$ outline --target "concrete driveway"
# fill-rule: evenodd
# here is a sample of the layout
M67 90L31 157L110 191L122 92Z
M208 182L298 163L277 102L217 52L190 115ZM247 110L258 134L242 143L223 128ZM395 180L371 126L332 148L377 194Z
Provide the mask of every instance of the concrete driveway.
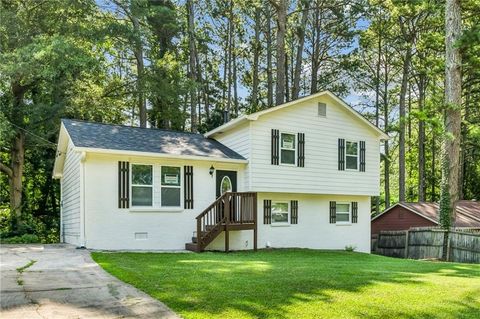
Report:
M92 260L88 251L84 250L78 250L68 245L3 245L0 249L1 290L0 295L0 318L26 318L30 319L41 318L180 318L163 304L133 287L122 282L108 274Z

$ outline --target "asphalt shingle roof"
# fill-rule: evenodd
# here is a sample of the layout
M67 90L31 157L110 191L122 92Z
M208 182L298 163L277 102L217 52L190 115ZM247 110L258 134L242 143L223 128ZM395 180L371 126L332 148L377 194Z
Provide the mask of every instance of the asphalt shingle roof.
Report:
M62 122L76 147L94 148L114 150L118 150L166 154L174 156L200 156L221 159L237 159L244 160L245 158L221 143L213 139L205 137L201 134L182 132L167 130L135 127L98 123L67 119L63 119Z
M480 202L474 201L462 200L457 202L456 209L456 216L455 227L480 227ZM436 221L438 224L439 218L439 207L438 203L426 202L401 202L402 206L403 206L421 215Z

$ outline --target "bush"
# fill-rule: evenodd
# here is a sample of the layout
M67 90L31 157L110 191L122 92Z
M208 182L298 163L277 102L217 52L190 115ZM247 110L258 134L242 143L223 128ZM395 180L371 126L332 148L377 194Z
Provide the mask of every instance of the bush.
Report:
M351 252L355 251L356 247L357 246L348 245L346 246L345 247L345 251L350 252Z
M20 244L37 243L41 243L40 239L37 235L33 234L24 234L24 235L5 238L1 238L1 243L4 244Z

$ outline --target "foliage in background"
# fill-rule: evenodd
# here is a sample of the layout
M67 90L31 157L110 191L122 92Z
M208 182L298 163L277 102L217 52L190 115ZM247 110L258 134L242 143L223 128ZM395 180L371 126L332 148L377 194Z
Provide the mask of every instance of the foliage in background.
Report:
M1 0L0 8L0 169L1 238L34 234L42 241L57 241L60 207L58 182L51 179L60 117L203 132L222 124L225 110L232 117L273 106L278 99L276 95L277 76L284 72L282 99L286 101L326 89L349 99L355 108L389 134L392 139L382 144L381 196L374 201L372 210L378 212L400 199L438 201L440 192L440 139L442 135L444 88L444 8L442 2L427 0L358 0L354 1L336 0L249 0L241 1L197 0L181 1L159 0L63 0L35 1ZM462 198L480 199L480 1L462 1L464 33L460 44L463 56L462 155ZM11 215L6 209L11 206L8 167L22 172L16 197L21 199ZM24 146L24 167L14 168L17 141ZM279 29L285 30L283 47L276 41ZM398 164L405 153L405 167ZM285 56L285 61L277 61L277 56ZM400 120L400 108L405 114Z

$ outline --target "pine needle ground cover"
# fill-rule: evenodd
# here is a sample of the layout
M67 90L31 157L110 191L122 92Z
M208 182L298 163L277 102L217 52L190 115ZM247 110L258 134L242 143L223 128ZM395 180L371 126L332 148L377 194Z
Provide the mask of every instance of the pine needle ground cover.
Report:
M214 253L210 252L198 254L168 253L118 253L92 252L93 259L111 274L156 298L187 319L242 318L480 318L480 265L433 262L397 259L359 253L291 249L285 250L263 250L256 252Z

